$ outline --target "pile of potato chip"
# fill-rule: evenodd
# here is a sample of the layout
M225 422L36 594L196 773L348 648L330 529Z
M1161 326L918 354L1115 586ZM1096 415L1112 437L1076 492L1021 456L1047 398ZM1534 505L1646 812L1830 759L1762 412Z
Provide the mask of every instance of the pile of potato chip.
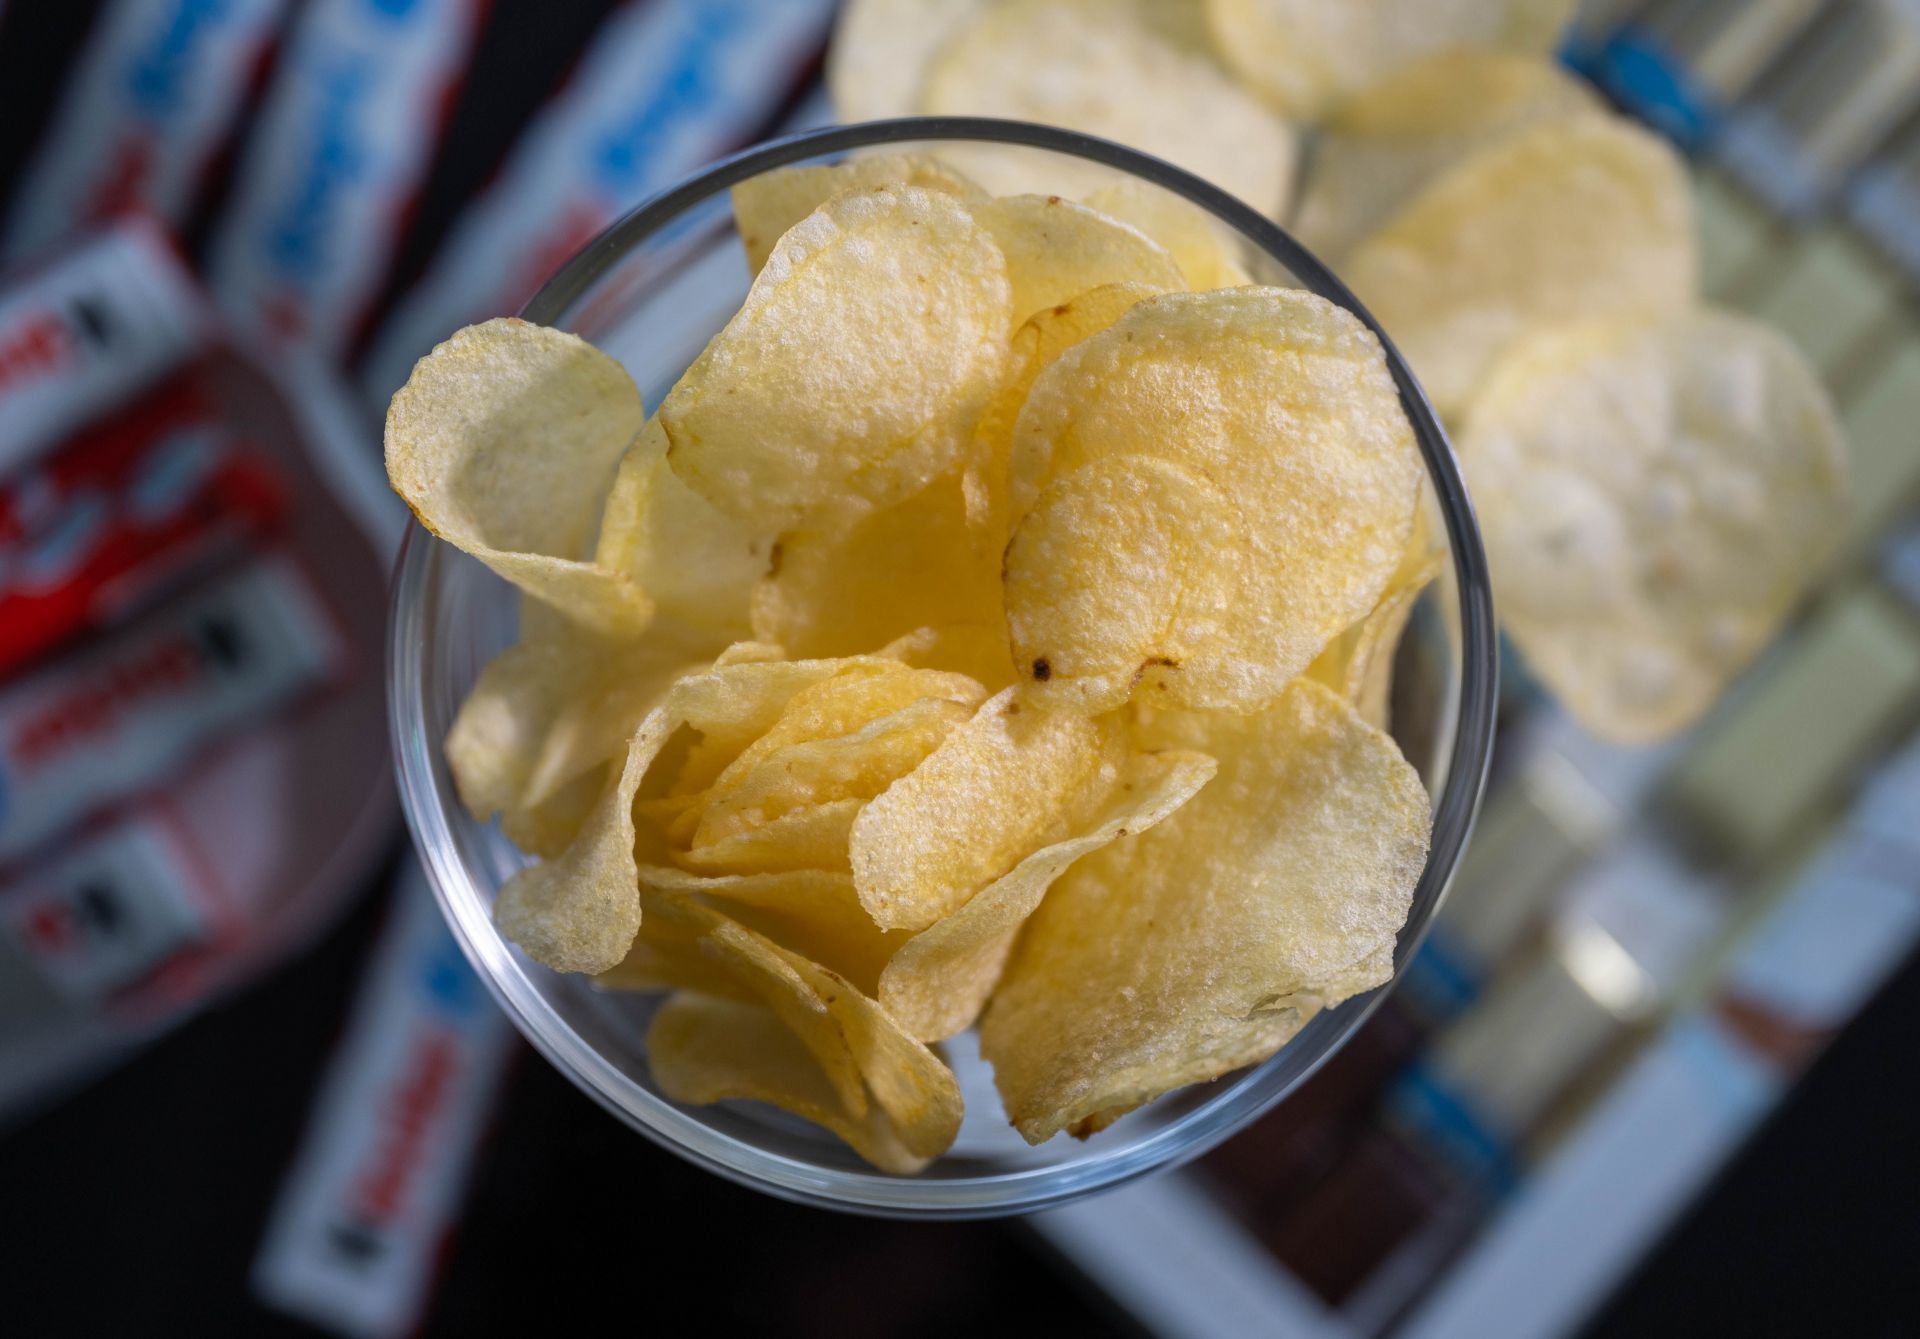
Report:
M388 474L424 525L521 588L522 637L481 673L445 744L462 802L539 859L504 886L494 908L501 931L540 963L620 989L664 990L647 1041L656 1084L677 1101L761 1100L828 1127L877 1168L916 1171L954 1141L963 1101L938 1044L976 1025L1010 1120L1029 1141L1096 1131L1154 1096L1267 1058L1320 1010L1384 982L1426 858L1431 806L1418 776L1383 729L1393 650L1414 599L1440 566L1419 515L1424 468L1380 345L1359 319L1310 293L1249 285L1234 248L1199 211L1139 183L1095 183L1092 205L1044 195L993 196L947 161L895 156L773 172L735 190L736 220L755 277L744 303L650 416L622 367L574 336L506 319L463 330L420 362L387 418Z
M1503 627L1543 682L1589 730L1622 742L1659 740L1695 722L1775 632L1811 582L1844 520L1844 448L1823 388L1793 348L1745 317L1701 309L1692 201L1684 166L1666 142L1613 113L1549 58L1575 8L1574 0L848 0L829 62L828 81L842 120L941 112L1012 117L1078 129L1155 153L1215 182L1290 227L1357 292L1406 356L1456 438L1487 543ZM995 190L1063 188L1037 183L1058 170L1032 151L970 146L952 159ZM1083 164L1071 189L1088 193L1114 178L1110 169Z

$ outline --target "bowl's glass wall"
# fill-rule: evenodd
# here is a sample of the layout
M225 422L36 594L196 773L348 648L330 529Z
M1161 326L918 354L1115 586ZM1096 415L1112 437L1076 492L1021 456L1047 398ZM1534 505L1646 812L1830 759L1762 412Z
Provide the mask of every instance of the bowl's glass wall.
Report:
M1163 1099L1085 1143L1064 1138L1030 1149L1007 1125L970 1033L945 1045L967 1098L967 1119L955 1148L916 1179L876 1174L829 1134L774 1110L745 1103L682 1109L658 1095L643 1051L651 998L598 991L583 979L548 972L505 943L491 927L491 897L523 858L492 825L477 824L457 805L439 746L463 697L488 658L513 640L517 597L479 564L416 531L409 537L395 592L393 652L395 742L408 812L433 883L466 951L527 1036L592 1096L645 1133L724 1174L791 1197L892 1214L971 1215L1016 1211L1054 1203L1196 1155L1289 1092L1350 1035L1383 991L1321 1014L1272 1060L1246 1073ZM840 156L840 144L764 149L647 206L588 248L527 308L528 319L575 331L624 362L652 407L739 305L750 283L726 196L729 183L773 163L820 161ZM1409 403L1433 468L1430 505L1453 539L1450 568L1421 601L1401 650L1395 733L1436 799L1435 851L1398 952L1402 966L1424 932L1463 844L1484 771L1491 728L1493 643L1479 543L1437 425L1416 390ZM1188 193L1232 224L1256 281L1310 287L1354 305L1310 258L1282 262L1272 227L1192 183Z

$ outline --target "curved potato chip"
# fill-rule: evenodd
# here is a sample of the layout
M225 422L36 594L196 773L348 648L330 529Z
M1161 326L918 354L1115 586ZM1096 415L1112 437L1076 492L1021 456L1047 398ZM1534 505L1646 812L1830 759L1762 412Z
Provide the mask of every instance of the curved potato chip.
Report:
M1059 126L1115 140L1169 160L1238 196L1260 212L1277 215L1286 208L1298 148L1292 129L1234 84L1217 65L1161 39L1131 5L1116 5L1105 0L999 0L962 25L928 63L917 109L928 113L992 116ZM1082 196L1125 175L1116 170L1058 155L1022 155L995 148L953 146L942 153L997 194L1031 193Z
M735 185L731 194L735 218L751 273L758 274L780 238L796 224L828 200L885 186L910 185L944 192L971 202L985 198L979 188L953 169L932 158L917 154L889 154L849 159L834 164L778 168Z
M879 977L879 1003L910 1034L927 1043L952 1037L972 1024L992 992L1019 931L1057 877L1076 860L1121 837L1146 830L1189 800L1215 772L1214 761L1202 754L1172 751L1131 757L1103 805L1070 835L1035 850L952 912L900 944Z
M961 481L968 522L994 555L995 584L998 588L1010 521L1007 509L1007 472L1014 431L1019 414L1036 379L1065 350L1111 325L1140 301L1168 290L1142 282L1107 284L1077 294L1067 302L1035 312L1013 336L1003 382L979 418L975 459ZM996 588L996 622L1004 623L1004 611Z
M887 644L879 654L894 656L912 667L931 668L962 674L977 681L990 696L1015 681L1003 620L996 627L979 624L953 624L915 629Z
M909 935L881 930L862 907L849 873L811 870L712 876L695 874L668 866L641 866L639 876L643 890L654 889L705 897L725 906L727 914L781 947L842 974L865 994L873 995L878 988L882 968ZM694 980L669 980L662 984L718 993ZM650 939L651 922L645 919L636 950Z
M1343 275L1406 356L1440 413L1459 415L1496 360L1514 341L1538 329L1588 320L1680 313L1693 305L1698 288L1698 259L1689 180L1677 154L1665 141L1618 118L1591 116L1537 127L1488 148L1443 175L1351 253Z
M501 810L499 821L502 834L519 849L529 855L542 859L557 858L575 840L605 786L607 768L603 765L584 773L536 804Z
M842 1106L856 1115L864 1115L870 1107L865 1079L837 1018L831 1014L809 981L796 970L796 960L776 945L704 903L690 898L668 896L656 898L654 919L672 923L696 935L699 946L726 969L734 973L787 1026L813 1056L832 1085Z
M518 871L498 892L493 913L501 933L542 964L562 972L599 973L615 967L627 956L641 922L640 896L635 877L633 799L646 769L679 722L665 705L653 711L634 734L618 772L611 777L571 843L559 856Z
M870 799L919 764L955 726L969 718L969 708L945 698L922 699L843 735L788 744L772 752L732 790L710 801L701 815L692 843L699 847L768 822L794 810L839 799Z
M1484 48L1447 51L1409 66L1345 102L1323 127L1311 159L1293 231L1324 260L1335 262L1447 170L1485 148L1534 127L1600 113L1603 105L1588 86L1546 58Z
M1005 259L1012 296L1013 325L1020 325L1036 312L1066 302L1088 289L1115 283L1142 283L1160 292L1185 288L1184 275L1169 253L1137 228L1055 195L1014 195L973 205L974 219L993 236Z
M905 116L914 112L925 69L935 52L985 6L986 0L846 0L827 53L825 80L838 122L849 123Z
M669 1099L697 1106L732 1099L771 1104L831 1131L871 1165L896 1175L921 1171L932 1157L909 1152L885 1113L874 1107L857 1117L847 1109L816 1059L772 1012L761 1006L692 994L675 994L660 1004L646 1036L650 1067L655 1082Z
M645 420L638 389L620 364L574 335L508 318L461 329L421 360L388 407L384 450L389 481L426 529L478 559L510 582L590 628L611 636L632 636L644 629L652 612L649 600L626 574L580 560L613 471Z
M1352 314L1303 291L1248 287L1157 297L1137 304L1116 323L1065 352L1037 378L1017 421L1008 479L1015 529L1006 560L1006 601L1015 661L1036 699L1094 712L1115 708L1137 690L1151 689L1171 704L1252 709L1272 699L1333 637L1371 608L1398 562L1413 519L1423 467L1378 342Z
M701 942L739 972L814 1055L848 1111L864 1116L870 1104L884 1112L903 1144L918 1156L932 1157L951 1146L963 1112L957 1081L939 1057L906 1034L880 1007L837 973L801 957L701 903L678 900L677 915L710 924Z
M1196 748L1219 759L1219 771L1199 794L1157 825L1079 860L1058 879L1028 923L981 1022L981 1045L1012 1123L1029 1142L1265 1058L1291 1036L1311 1010L1384 981L1357 971L1394 944L1425 861L1431 814L1418 777L1387 736L1361 722L1351 707L1322 685L1301 680L1265 711L1247 717L1216 713L1156 717L1145 723L1145 742Z
M747 873L804 870L845 871L848 867L848 843L853 824L865 801L845 798L793 810L759 826L740 830L674 855L690 868L709 873Z
M727 796L783 748L800 743L844 736L876 720L926 699L945 699L971 709L986 696L980 686L966 677L934 670L911 668L890 658L873 656L821 662L840 666L837 671L793 693L775 721L743 748L710 784L710 802Z
M1166 674L1181 670L1188 640L1181 618L1189 590L1212 581L1239 589L1242 530L1231 504L1214 485L1177 465L1152 457L1117 456L1093 461L1051 484L1016 530L1006 558L1010 637L1018 671L1049 704L1095 713L1118 707L1149 675L1162 692Z
M1379 729L1386 729L1393 658L1414 606L1423 590L1440 574L1445 562L1441 551L1429 544L1425 523L1416 526L1412 541L1373 610L1333 640L1305 670L1304 675L1328 686L1355 706L1363 720Z
M498 893L493 913L502 933L538 961L556 970L595 973L610 969L626 958L641 920L635 844L644 836L634 827L634 800L650 767L683 726L701 732L703 742L732 756L769 729L796 692L847 668L846 661L742 663L680 678L639 724L572 841L557 857L517 872Z
M1773 634L1815 577L1845 523L1845 449L1827 396L1801 354L1769 328L1731 313L1699 312L1666 322L1578 328L1536 336L1505 358L1472 408L1460 451L1481 519L1503 627L1566 708L1594 733L1625 743L1663 738L1698 718Z
M1097 189L1082 201L1087 207L1133 226L1162 246L1173 258L1190 289L1200 291L1246 284L1252 281L1241 260L1241 242L1210 214L1170 191L1138 178L1128 177Z
M1117 772L1125 740L1114 723L1024 706L1009 688L979 707L968 722L951 731L922 763L865 806L852 828L851 862L859 897L877 923L888 929L923 929L954 910L1055 832L1079 795L1104 795Z
M666 462L667 439L656 418L649 420L621 462L605 504L594 562L603 567L629 574L659 611L726 642L744 636L749 627L748 604L751 589L766 569L772 541L724 515L680 480Z
M876 511L847 528L796 530L782 536L766 575L754 589L751 606L754 632L801 655L844 655L871 651L923 626L971 625L1003 629L1000 563L1002 544L969 524L960 479L949 476L903 502Z
M977 415L999 376L1005 353L1010 294L999 249L962 204L942 193L903 186L843 197L817 209L783 237L740 308L667 396L657 415L670 441L668 459L676 474L721 510L756 528L787 531L827 517L845 519L907 498L960 464Z
M1576 0L1339 0L1205 0L1215 46L1224 62L1286 115L1315 120L1346 97L1356 94L1416 59L1452 48L1489 47L1543 54L1553 51L1572 16Z

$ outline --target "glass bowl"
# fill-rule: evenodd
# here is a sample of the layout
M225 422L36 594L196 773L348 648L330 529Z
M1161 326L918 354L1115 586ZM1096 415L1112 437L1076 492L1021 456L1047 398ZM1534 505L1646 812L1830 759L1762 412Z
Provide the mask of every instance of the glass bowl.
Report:
M1283 1099L1350 1038L1390 986L1321 1013L1264 1065L1160 1099L1084 1143L1063 1136L1031 1148L1008 1126L970 1032L946 1044L968 1106L956 1146L915 1178L875 1172L830 1134L772 1108L734 1102L693 1109L663 1098L650 1078L644 1044L653 998L609 992L534 964L496 931L490 909L496 890L525 860L493 825L477 823L459 806L440 745L478 670L516 634L516 594L479 564L414 527L406 539L393 590L390 654L391 721L404 809L448 923L478 972L529 1041L588 1095L647 1137L711 1171L793 1201L894 1217L984 1217L1054 1206L1195 1157ZM1238 244L1255 281L1305 287L1352 310L1379 332L1430 473L1429 507L1445 525L1450 565L1422 599L1400 650L1394 732L1435 798L1431 852L1396 952L1397 981L1432 919L1470 831L1491 748L1496 681L1494 626L1484 553L1460 476L1441 426L1402 358L1342 283L1280 228L1227 194L1163 162L1105 141L1031 124L964 118L916 118L808 132L742 152L644 204L574 256L524 309L525 319L577 332L624 362L653 406L738 306L750 282L728 204L729 187L769 169L836 158L878 146L962 147L968 166L1009 146L1027 180L1057 161L1063 178L1083 183L1093 165L1155 184L1205 209Z

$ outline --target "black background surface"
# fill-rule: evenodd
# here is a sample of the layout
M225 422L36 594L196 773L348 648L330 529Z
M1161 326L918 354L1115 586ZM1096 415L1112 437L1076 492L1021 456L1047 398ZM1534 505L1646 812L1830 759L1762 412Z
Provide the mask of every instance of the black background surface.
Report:
M1128 1333L1127 1325L1016 1225L911 1226L862 1220L784 1205L697 1172L629 1133L523 1049L513 1070L456 1235L449 1242L427 1335L556 1334L564 1324L611 1333L768 1332L810 1336ZM323 942L268 983L209 1012L109 1078L0 1139L0 1333L12 1335L274 1335L312 1332L253 1303L246 1274L380 915L373 889ZM1913 1261L1920 1256L1920 1163L1912 1077L1920 1025L1920 961L1909 964L1593 1323L1590 1335L1838 1334L1868 1336L1914 1333ZM601 0L497 0L389 291L411 278L612 6ZM79 0L12 0L0 21L0 208L38 136L94 7ZM189 230L189 246L203 240L205 217Z

